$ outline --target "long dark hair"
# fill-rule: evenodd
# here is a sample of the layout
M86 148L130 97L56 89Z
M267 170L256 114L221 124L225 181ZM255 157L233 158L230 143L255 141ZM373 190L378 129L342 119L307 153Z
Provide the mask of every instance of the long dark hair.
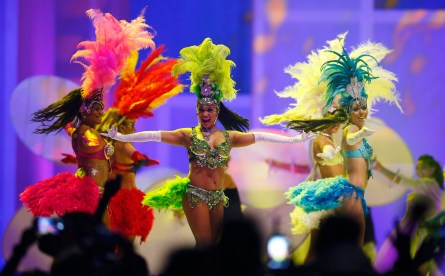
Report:
M221 102L219 106L219 114L218 119L227 131L228 130L234 130L243 132L247 132L250 128L249 120L248 119L241 116L234 112L229 109Z
M346 123L348 120L348 116L345 111L341 108L339 108L332 112L333 113L328 113L325 117L318 119L296 120L292 120L286 123L286 126L291 129L298 131L312 132L323 131L332 127L340 123Z
M80 114L79 110L82 104L81 87L72 91L67 95L61 99L45 108L42 109L32 114L32 118L31 121L41 123L41 125L33 132L39 134L48 134L52 132L60 132L69 122L74 122L75 126L79 126L79 120L78 118Z
M444 178L441 166L440 165L431 155L423 155L418 158L418 161L422 161L422 162L430 167L434 168L434 172L432 176L437 182L440 187L440 188L444 189Z

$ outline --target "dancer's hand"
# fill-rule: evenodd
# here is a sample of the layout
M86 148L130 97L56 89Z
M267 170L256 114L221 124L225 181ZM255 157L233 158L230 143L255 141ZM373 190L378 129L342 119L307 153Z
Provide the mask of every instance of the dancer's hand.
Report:
M348 145L354 145L360 141L364 138L369 136L375 133L377 131L367 128L368 127L363 127L363 128L356 132L352 133L348 133L346 137L346 141Z
M118 128L114 125L110 127L112 128L107 128L107 133L99 133L103 136L108 137L115 140L125 142L124 135L118 132Z
M316 135L315 133L311 132L303 132L300 134L292 137L292 142L294 143L298 143L308 141L315 139Z
M372 168L375 170L380 171L382 167L382 164L378 161L376 156L373 156L371 159Z
M366 137L368 137L372 135L377 131L375 130L373 130L366 127L364 127L362 128L363 132L363 135Z
M323 151L322 153L318 153L315 155L325 160L332 160L335 156L341 149L338 145L336 148L335 148L330 145L327 145L323 147Z

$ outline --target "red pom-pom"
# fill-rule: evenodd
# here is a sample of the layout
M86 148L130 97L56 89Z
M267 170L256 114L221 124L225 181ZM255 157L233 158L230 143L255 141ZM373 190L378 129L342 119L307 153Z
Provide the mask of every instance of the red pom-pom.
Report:
M26 188L25 191L20 194L20 198L23 203L34 216L47 216L56 215L61 216L66 213L73 212L83 212L93 214L96 210L100 197L98 187L92 177L78 177L69 172L65 172L44 180Z
M142 201L145 194L141 191L137 189L121 189L110 201L109 207L110 223L111 229L126 236L141 236L141 242L144 242L152 228L154 219L154 214L153 210L147 206L142 205Z

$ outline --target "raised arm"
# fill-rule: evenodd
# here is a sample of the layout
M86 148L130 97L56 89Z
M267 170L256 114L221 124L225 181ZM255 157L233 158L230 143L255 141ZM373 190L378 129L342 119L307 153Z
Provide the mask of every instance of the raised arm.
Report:
M374 161L374 169L380 172L386 177L391 180L395 183L399 184L411 189L418 190L423 190L427 188L434 187L438 187L438 185L434 179L430 178L424 177L417 179L415 179L411 177L406 177L402 175L401 176L398 172L394 172L390 170L384 166L378 161Z

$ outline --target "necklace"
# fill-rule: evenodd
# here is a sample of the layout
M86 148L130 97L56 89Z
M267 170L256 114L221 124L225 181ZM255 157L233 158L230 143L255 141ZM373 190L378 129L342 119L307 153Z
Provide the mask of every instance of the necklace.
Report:
M217 126L215 124L214 126L208 129L209 128L205 128L201 126L200 125L200 129L205 141L208 143L210 143L210 138L211 134L218 130Z
M331 135L325 133L320 131L318 131L317 134L320 134L327 137L331 138Z

